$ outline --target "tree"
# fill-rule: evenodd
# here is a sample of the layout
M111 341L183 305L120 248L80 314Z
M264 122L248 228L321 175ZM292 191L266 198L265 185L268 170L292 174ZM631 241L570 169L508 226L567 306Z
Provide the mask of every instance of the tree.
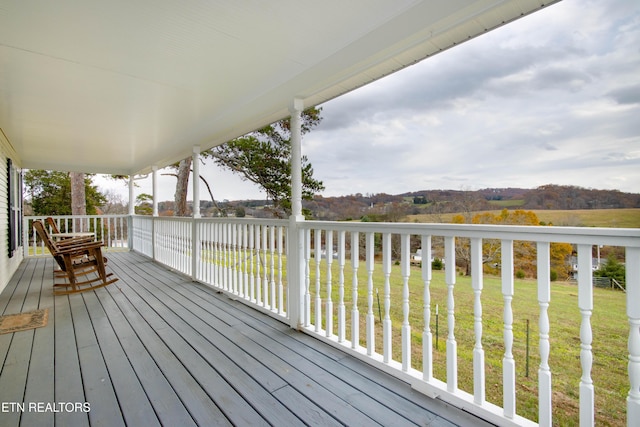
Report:
M519 225L541 225L537 215L532 211L519 210L511 211L504 209L498 214L488 212L476 214L472 219L472 224ZM514 269L521 275L535 276L536 270L536 247L533 242L523 241L515 241L514 246ZM554 276L563 279L567 278L569 273L567 261L572 252L573 248L569 243L551 243L550 248L550 263ZM483 264L488 266L487 270L491 273L496 273L501 260L501 244L500 240L484 239L483 244ZM468 239L458 239L461 241L456 246L456 260L462 264L468 275L470 270L470 255ZM454 218L455 223L465 223L465 217L457 214Z
M83 216L87 214L86 207L85 175L81 172L70 172L69 174L71 185L71 205L72 215L77 216ZM82 225L82 221L77 218L75 227L79 230Z
M71 203L72 215L86 215L86 200L85 181L85 177L84 173L78 172L70 172L69 174L71 185Z
M153 215L153 197L146 193L144 193L137 196L136 199L135 213L139 215Z
M620 263L616 258L614 254L608 255L608 257L606 262L601 265L599 269L594 272L594 276L599 277L607 277L615 280L620 283L624 285L626 276L626 272L624 264Z
M273 211L278 217L291 212L291 138L290 119L287 118L201 153L203 158L212 160L218 165L239 175L244 179L261 186L273 202ZM176 171L177 183L175 197L177 216L188 216L186 198L189 176L191 169L191 157L173 166ZM307 157L302 157L302 174L303 198L309 200L318 192L324 189L323 183L313 178L313 169ZM321 122L320 108L310 108L302 112L301 130L304 135Z
M177 180L175 195L174 194L175 210L176 216L188 216L187 195L189 179L189 175L191 171L192 158L190 157L184 159L174 166L177 170L176 174Z
M28 170L25 175L24 180L27 196L30 200L34 215L72 215L71 184L71 179L69 173L56 171L34 170ZM84 175L85 204L86 214L93 215L97 213L97 208L106 202L105 196L100 193L96 186L92 185L92 175Z
M126 205L127 203L119 193L113 190L106 190L103 194L107 202L100 206L103 214L124 214L128 213Z

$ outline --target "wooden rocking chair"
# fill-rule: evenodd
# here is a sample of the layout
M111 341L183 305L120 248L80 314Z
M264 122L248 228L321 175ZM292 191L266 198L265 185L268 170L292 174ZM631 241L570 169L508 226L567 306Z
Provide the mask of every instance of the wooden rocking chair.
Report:
M65 287L64 291L54 289L54 295L77 293L106 286L117 281L117 278L109 279L113 274L106 274L105 261L102 255L101 247L103 246L103 242L88 242L83 239L67 239L57 243L53 241L41 221L34 221L33 226L61 269L54 272L54 277L63 279L63 283L54 283L54 287ZM85 277L90 274L95 277L90 279ZM79 281L79 277L87 279Z

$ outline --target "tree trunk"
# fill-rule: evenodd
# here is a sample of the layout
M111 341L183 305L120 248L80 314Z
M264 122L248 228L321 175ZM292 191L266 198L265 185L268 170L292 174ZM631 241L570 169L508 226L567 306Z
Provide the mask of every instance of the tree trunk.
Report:
M192 158L190 157L180 161L178 170L176 190L174 198L175 204L175 216L189 216L190 214L187 204L187 194L189 182L189 174L190 176Z
M86 205L85 182L85 174L78 172L70 172L71 190L71 205L72 215L77 216L82 216L86 215ZM86 231L82 229L82 220L76 220L75 229L77 231Z

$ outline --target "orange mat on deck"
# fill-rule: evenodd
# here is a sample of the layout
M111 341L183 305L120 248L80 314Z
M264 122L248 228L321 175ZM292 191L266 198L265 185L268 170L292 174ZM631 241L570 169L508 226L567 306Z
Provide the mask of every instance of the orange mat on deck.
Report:
M34 311L0 316L0 334L12 333L46 326L48 321L48 309Z

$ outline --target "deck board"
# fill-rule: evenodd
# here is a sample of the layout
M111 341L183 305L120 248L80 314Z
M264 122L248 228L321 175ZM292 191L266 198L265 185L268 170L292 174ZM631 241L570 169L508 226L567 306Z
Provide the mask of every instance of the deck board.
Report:
M44 327L33 330L33 341L31 352L30 363L24 397L24 402L46 402L53 393L55 385L53 376L49 375L55 368L55 362L53 349L55 344L54 328ZM40 296L39 301L35 301L30 309L39 309L38 305L53 306L53 295L49 292L41 292L43 287L49 287L51 283L47 281L48 268L45 262L39 262L34 272L30 288L37 289ZM52 419L41 413L33 412L27 412L22 415L21 421L23 425L53 425ZM53 312L49 309L49 316L54 316ZM29 299L34 300L31 296Z
M41 308L50 308L49 326L0 336L0 401L24 404L31 402L89 402L90 412L48 412L10 411L0 412L0 426L68 426L239 425L336 425L451 426L482 425L482 421L464 412L414 391L405 383L303 333L293 330L276 319L167 269L137 253L109 253L109 269L121 280L107 287L79 294L53 297L51 289L53 264L50 259L26 259L0 296L0 313L7 314Z
M99 343L86 306L83 307L83 298L72 298L76 303L73 308L75 328L75 334L77 342L79 365L81 370L86 402L100 402L100 404L94 404L89 413L89 417L92 425L99 421L104 425L115 426L124 425L122 414L120 410L117 397Z
M77 344L69 297L65 296L55 296L54 301L54 315L49 317L50 324L46 328L54 328L55 341L53 350L55 363L53 374L54 384L54 394L42 402L88 402L85 396L83 381L80 365L79 356L80 349ZM89 425L89 417L87 412L57 412L54 416L56 425L75 426L81 427ZM43 289L44 294L49 292Z

